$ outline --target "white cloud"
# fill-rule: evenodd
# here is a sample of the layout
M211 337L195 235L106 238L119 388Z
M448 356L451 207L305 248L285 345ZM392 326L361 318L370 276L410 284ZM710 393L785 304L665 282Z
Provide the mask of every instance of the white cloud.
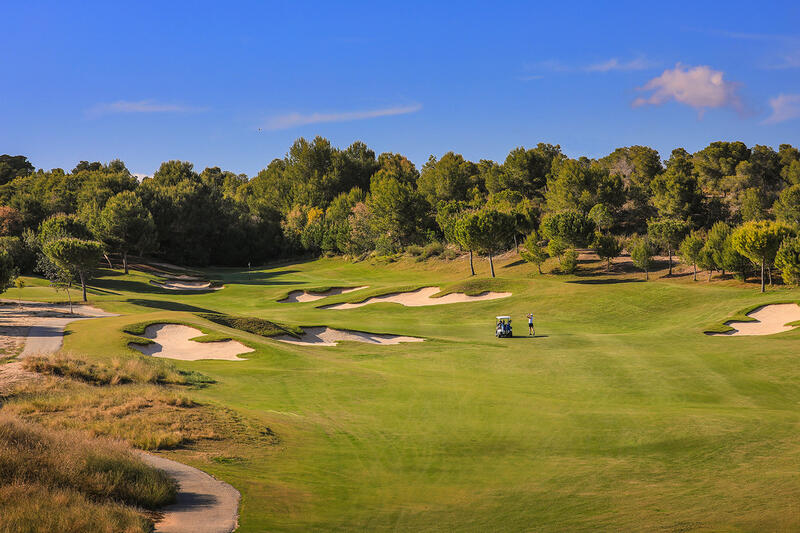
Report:
M672 100L688 105L699 110L700 114L707 108L732 107L741 111L742 105L737 93L738 83L724 81L724 72L711 69L709 66L685 67L678 63L675 68L666 70L659 76L649 81L641 90L653 92L648 96L635 99L633 103L634 107L646 105L659 105Z
M111 114L148 113L178 113L202 111L204 108L197 108L176 104L160 103L152 100L130 101L120 100L112 103L100 103L87 110L88 115L94 117Z
M407 114L416 112L423 108L421 104L414 104L405 106L397 106L372 110L339 112L302 114L297 112L276 116L271 118L264 124L263 128L267 130L278 130L291 128L311 124L337 122L343 122Z
M147 178L151 178L153 176L143 173L132 173L132 174L140 183L143 179Z
M772 124L800 118L800 94L782 94L770 99L769 103L772 109L772 114L761 123L765 124Z
M590 72L628 71L644 70L653 67L653 63L641 56L629 61L621 61L617 58L612 58L606 61L590 65L584 68L585 71Z

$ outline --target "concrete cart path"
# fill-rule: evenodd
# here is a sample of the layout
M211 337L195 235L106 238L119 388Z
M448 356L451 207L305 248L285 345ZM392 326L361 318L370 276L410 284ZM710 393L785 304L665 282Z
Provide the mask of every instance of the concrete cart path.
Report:
M177 502L158 511L163 514L163 519L156 524L155 533L229 533L235 530L238 524L238 508L240 496L239 492L229 484L218 480L201 470L158 456L142 453L141 457L147 463L166 472L179 483Z

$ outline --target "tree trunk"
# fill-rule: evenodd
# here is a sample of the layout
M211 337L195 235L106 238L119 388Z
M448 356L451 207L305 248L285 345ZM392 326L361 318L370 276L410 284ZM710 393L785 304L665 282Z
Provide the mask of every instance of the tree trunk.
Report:
M538 263L537 265L538 273L541 274L542 274L541 265L541 263Z
M473 251L471 250L469 250L469 256L471 275L474 276L475 274L473 262Z
M693 281L697 281L697 268L696 263L693 263Z
M515 251L518 255L519 252L518 249L518 245L517 236L515 232L514 237Z
M771 264L767 269L768 279L770 287L774 286L773 285L773 282L771 272L772 269Z
M607 267L606 272L609 273L610 273L610 257L607 257Z
M126 275L129 274L128 264L127 257L127 251L123 251L123 262L124 272Z
M107 262L109 266L109 269L113 269L113 267L109 257L107 253L104 252L103 255Z
M489 255L490 267L491 273L491 277L495 278L495 273L493 265L493 258L491 252Z
M761 266L761 288L760 292L763 293L765 292L765 260L762 259Z
M721 269L721 278L723 278L724 280L725 274L725 269L723 269L725 268Z
M710 268L709 267L708 274L707 282L710 282L712 277L713 270Z
M673 272L672 271L672 258L671 247L669 246L668 245L669 264L669 271L668 276L671 277Z
M66 287L66 291L68 298L70 313L71 314L73 314L73 309L70 291L71 284L71 280L67 285Z
M82 271L79 275L82 289L83 302L88 302L87 297L86 288L85 275Z
M649 274L647 269L645 269L646 282L647 281L649 280Z

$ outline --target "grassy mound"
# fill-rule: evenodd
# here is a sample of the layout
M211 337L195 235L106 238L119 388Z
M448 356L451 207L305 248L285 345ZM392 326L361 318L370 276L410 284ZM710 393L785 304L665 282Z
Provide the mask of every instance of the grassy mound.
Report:
M23 365L26 370L43 374L70 378L97 385L111 385L133 383L167 384L195 386L213 383L213 380L197 372L179 370L165 362L141 358L136 359L116 360L101 364L89 361L86 357L73 355L50 355L25 358Z
M76 432L55 432L4 414L0 419L0 499L3 503L3 511L0 515L0 531L54 531L143 532L152 530L151 522L135 511L133 507L155 509L174 501L177 489L176 483L164 473L143 463L128 447L117 441L88 437Z
M270 337L287 334L298 338L303 334L303 330L300 328L277 323L264 319L253 317L230 315L218 313L197 313L200 317L215 323L228 327L266 337Z

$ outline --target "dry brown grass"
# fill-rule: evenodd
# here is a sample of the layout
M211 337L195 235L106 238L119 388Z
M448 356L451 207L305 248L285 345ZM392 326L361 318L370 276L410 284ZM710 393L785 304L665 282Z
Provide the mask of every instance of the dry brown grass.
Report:
M212 441L232 440L257 442L261 444L275 441L275 437L242 419L230 410L195 402L184 387L153 384L147 363L143 369L135 359L132 365L112 363L90 363L84 360L60 356L38 358L27 366L33 370L46 373L43 379L18 384L7 397L2 411L39 423L51 429L83 430L92 435L112 437L123 440L135 447L146 450L172 449ZM56 376L71 376L67 380Z
M144 463L122 442L104 438L93 438L79 432L48 430L39 425L5 414L0 416L0 500L3 510L0 514L0 531L150 531L151 523L135 509L142 508L154 509L174 501L177 486L166 474Z

